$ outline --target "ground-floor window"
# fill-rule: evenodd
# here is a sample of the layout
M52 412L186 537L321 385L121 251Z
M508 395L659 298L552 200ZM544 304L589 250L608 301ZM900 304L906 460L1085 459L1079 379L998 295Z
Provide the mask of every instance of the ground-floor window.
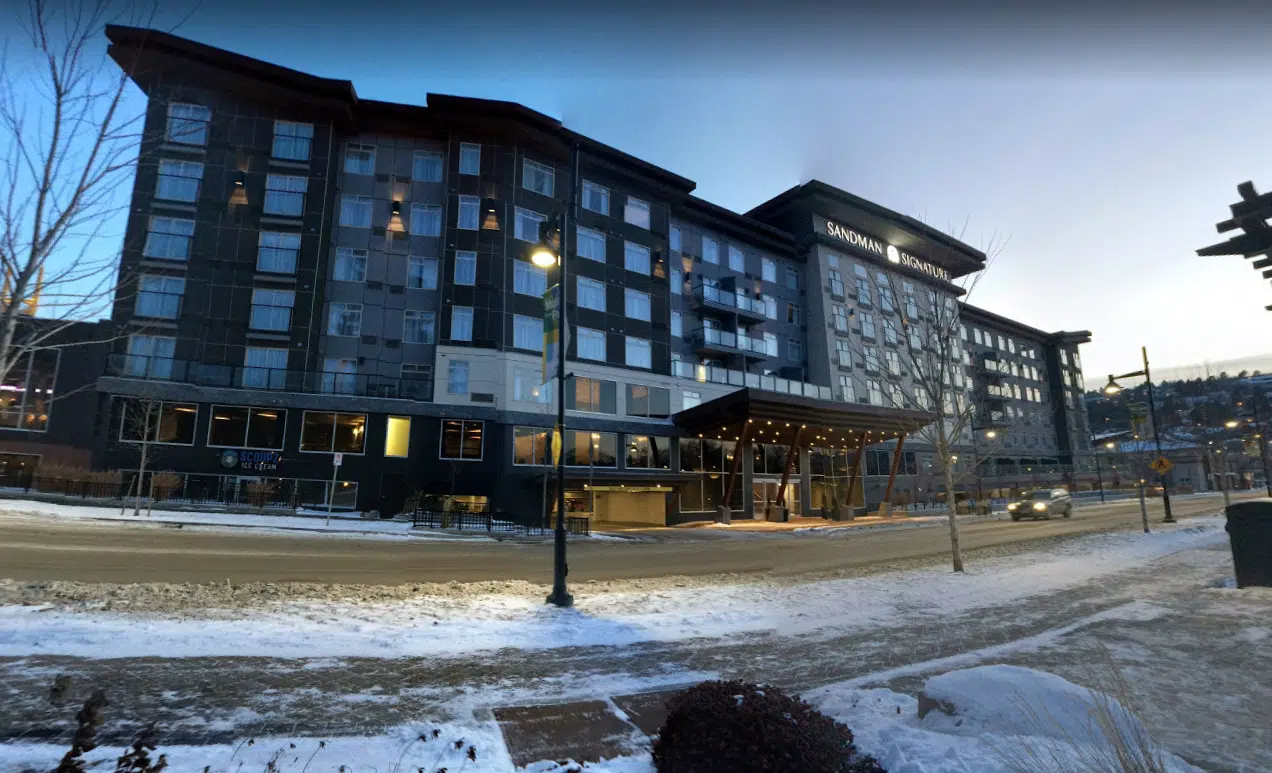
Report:
M323 452L334 452L360 454L364 452L367 415L361 414L307 411L304 413L300 446L300 451Z
M213 405L207 445L211 447L252 448L282 450L288 411L284 409L268 408L256 408Z
M156 499L171 503L237 505L263 509L326 508L329 500L333 509L352 510L357 508L358 486L357 481L323 480L260 476L216 475L162 471L148 471L142 482L142 492L154 491ZM162 488L152 488L151 481L154 476L163 476L164 482ZM137 470L123 470L124 480L133 480Z
M39 466L40 456L33 454L0 453L0 476L13 476L30 474Z
M442 425L440 458L452 460L480 461L483 457L484 421L443 420Z
M724 474L705 474L684 483L680 487L680 511L685 513L692 512L714 512L716 508L724 503L725 482L728 476ZM742 488L743 476L739 474L735 478L734 492L730 503L730 507L740 507L742 503Z
M125 398L120 401L121 410L119 439L124 442L139 443L144 439L155 443L179 445L193 445L195 441L195 430L198 414L198 404L165 402L139 398Z

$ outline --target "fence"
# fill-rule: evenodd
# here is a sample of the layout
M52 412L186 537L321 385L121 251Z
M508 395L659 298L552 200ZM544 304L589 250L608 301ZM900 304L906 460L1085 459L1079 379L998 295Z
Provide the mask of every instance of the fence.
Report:
M544 535L553 533L553 529L537 522L538 518L531 520L522 520L511 514L502 513L494 514L483 512L450 512L425 509L416 509L412 516L412 527L451 529L473 531L484 531L494 533L511 533L527 535ZM585 517L566 516L566 529L569 534L584 536L590 535L590 519Z
M148 472L141 485L142 499L153 504L220 506L265 509L295 510L306 507L326 507L328 481L294 479L262 479L252 482L243 481L234 476L200 475L192 474L180 475L180 481L174 485L156 482L152 488ZM0 476L0 488L58 495L75 498L122 501L136 497L135 474L124 473L119 481L98 481L40 476L38 471ZM357 488L355 483L342 482L332 497L332 508L346 510L356 507ZM174 475L157 471L155 475Z

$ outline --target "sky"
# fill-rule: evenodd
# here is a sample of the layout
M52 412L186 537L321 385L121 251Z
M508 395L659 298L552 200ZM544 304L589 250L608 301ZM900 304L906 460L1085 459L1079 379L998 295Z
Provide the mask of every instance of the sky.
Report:
M980 248L994 238L1007 243L976 287L970 302L1044 330L1090 330L1094 341L1082 349L1087 378L1138 369L1142 345L1160 369L1272 354L1266 334L1272 286L1239 257L1199 258L1194 250L1221 240L1214 223L1228 218L1241 181L1272 189L1272 100L1256 98L1272 87L1271 8L1229 0L1196 12L1131 2L1115 13L1079 3L1006 11L987 2L957 4L957 12L914 0L890 3L885 14L857 4L791 0L781 3L600 3L418 2L382 7L329 0L222 1L162 7L157 26L174 26L177 34L313 74L351 80L361 97L424 105L428 92L511 100L561 119L568 127L696 181L700 197L741 213L795 184L816 178L943 229Z

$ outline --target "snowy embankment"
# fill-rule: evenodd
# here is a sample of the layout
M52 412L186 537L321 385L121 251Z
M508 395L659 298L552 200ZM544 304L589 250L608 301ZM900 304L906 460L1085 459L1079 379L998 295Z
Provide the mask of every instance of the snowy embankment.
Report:
M545 649L572 646L611 646L768 632L786 636L811 636L883 626L926 615L939 617L999 606L1026 597L1075 587L1098 577L1142 565L1175 552L1218 544L1227 539L1220 518L1187 519L1171 531L1102 534L1059 543L1044 550L977 562L963 575L933 568L800 584L770 580L635 592L615 589L576 594L576 607L564 610L546 606L539 594L419 596L378 603L332 597L321 602L280 602L246 609L150 614L119 612L70 612L45 605L0 607L0 656L59 655L99 658L129 657L256 656L287 658L344 657L457 657L500 648Z
M860 689L833 684L805 696L812 704L851 728L860 751L876 757L889 773L1048 773L1096 770L1083 764L1112 754L1119 739L1163 762L1167 773L1202 773L1158 746L1138 718L1113 697L1095 693L1051 674L1013 666L991 665L950 672L927 679L923 692L942 706L920 717L917 698L884 689ZM515 769L496 724L490 720L461 725L423 725L404 727L380 736L353 738L258 738L249 747L243 743L158 748L167 755L170 773L269 769L281 771L394 770L461 770L465 773L513 773ZM65 748L46 744L0 745L0 769L52 769ZM649 753L584 765L584 773L655 773ZM545 761L520 769L526 773L562 773L578 769L573 763ZM122 751L118 748L100 748L88 756L89 760L113 761ZM1012 761L1036 763L1022 768Z

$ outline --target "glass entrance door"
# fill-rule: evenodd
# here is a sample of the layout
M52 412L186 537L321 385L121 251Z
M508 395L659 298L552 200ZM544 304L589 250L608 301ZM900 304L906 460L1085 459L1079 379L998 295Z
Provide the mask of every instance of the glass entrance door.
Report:
M776 480L753 480L753 498L755 517L764 519L768 504L776 504L781 479ZM802 504L800 499L799 480L793 477L788 483L785 494L785 501L790 510L791 517L797 517L802 515Z

